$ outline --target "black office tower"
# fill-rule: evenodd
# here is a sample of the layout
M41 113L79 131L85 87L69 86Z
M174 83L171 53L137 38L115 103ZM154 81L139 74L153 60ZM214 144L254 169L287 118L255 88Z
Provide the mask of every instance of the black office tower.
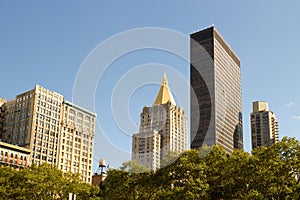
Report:
M200 148L204 143L209 146L216 145L222 146L228 153L232 152L234 148L243 149L242 120L242 110L241 87L240 64L239 58L235 54L216 29L213 26L190 35L190 72L191 94L191 149Z

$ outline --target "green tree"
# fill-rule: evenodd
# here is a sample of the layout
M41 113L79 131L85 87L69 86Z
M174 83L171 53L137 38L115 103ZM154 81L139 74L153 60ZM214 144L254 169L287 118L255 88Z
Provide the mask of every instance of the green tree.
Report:
M256 177L253 181L254 184L250 186L262 194L263 194L264 198L281 199L300 199L300 186L299 181L296 176L299 172L300 168L300 142L293 138L284 137L281 142L274 144L268 148L263 147L253 150L253 155L256 159L256 167L252 174Z
M71 172L64 174L63 186L64 184L64 195L63 193L62 198L63 200L65 195L67 195L68 197L69 193L73 193L76 194L76 199L80 200L91 199L99 199L101 198L97 198L97 196L100 190L100 188L81 181L80 179L80 175L79 174L69 173Z
M274 144L270 147L261 147L253 150L251 154L240 150L234 150L229 156L223 148L217 146L209 147L205 147L198 150L190 150L185 152L178 157L170 155L166 160L164 167L155 171L151 171L143 173L137 173L143 171L133 162L127 162L120 168L126 170L109 170L108 177L104 182L100 194L103 199L146 199L150 200L163 199L200 199L227 200L232 199L257 200L270 199L274 200L285 199L300 199L300 142L293 138L284 138L278 143Z
M108 171L108 175L107 177L101 185L101 189L100 194L101 199L108 199L106 200L115 199L123 200L128 199L133 199L129 197L133 196L132 195L131 192L131 180L129 172L124 171L115 169L111 169Z
M156 180L159 180L152 186L160 188L160 189L154 197L154 199L202 199L206 197L206 191L208 188L208 184L206 184L206 175L204 174L206 166L199 157L199 152L196 150L191 150L185 152L171 164L157 171L155 175Z
M144 166L137 164L135 160L130 160L125 162L124 162L120 168L120 170L122 170L128 172L129 174L133 174L140 173L148 172L151 171Z
M12 168L8 167L0 168L0 199L8 200L13 199L13 200L34 199L41 199L45 200L49 199L67 199L69 192L76 194L77 199L100 199L96 196L99 192L99 188L86 183L82 183L80 180L79 175L75 174L67 174L64 176L62 172L55 167L52 167L48 164L43 164L39 166L33 165L29 168L18 171Z
M241 150L235 150L229 157L221 147L214 147L212 151L204 158L205 162L208 167L206 173L209 186L208 194L210 199L299 199L299 182L295 176L299 171L299 149L300 145L297 140L285 138L280 142L268 148L262 147L253 150L252 155Z
M166 167L170 165L176 161L180 155L178 152L172 151L168 151L165 157L166 158L162 160L160 166L160 168L162 168Z
M22 180L18 172L14 169L10 167L0 167L0 199L22 199L21 195L22 191L22 189L23 188L19 187L19 184Z

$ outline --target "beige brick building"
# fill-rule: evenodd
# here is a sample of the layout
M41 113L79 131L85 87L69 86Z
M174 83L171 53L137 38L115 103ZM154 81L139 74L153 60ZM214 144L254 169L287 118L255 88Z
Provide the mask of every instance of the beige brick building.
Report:
M59 168L65 172L70 171L74 173L79 173L83 176L83 180L87 182L91 183L93 158L94 140L94 135L95 119L96 115L85 109L65 100L63 103L63 111L62 126L61 128L59 152L60 157L58 163Z
M166 76L164 76L161 87L154 103L153 107L144 107L140 117L140 124L139 133L133 135L132 140L132 159L136 161L139 164L153 170L160 168L161 162L165 157L169 151L180 153L187 149L187 145L188 135L186 123L186 116L184 110L177 106L169 89Z
M71 172L80 173L84 181L91 183L93 149L94 143L94 122L95 114L66 101L62 95L44 88L38 85L33 89L17 96L1 106L4 112L3 123L3 128L1 136L2 141L15 145L21 146L31 150L31 157L32 163L40 164L45 162L57 167L65 172Z
M262 102L256 101L258 102L253 102L253 111L251 114L251 131L252 147L253 149L259 146L264 146L268 147L274 143L278 143L279 139L278 122L275 113L269 110L267 102Z

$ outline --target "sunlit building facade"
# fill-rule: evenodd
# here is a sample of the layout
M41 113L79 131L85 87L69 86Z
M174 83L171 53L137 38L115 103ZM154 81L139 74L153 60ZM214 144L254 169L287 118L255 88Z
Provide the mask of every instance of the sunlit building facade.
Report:
M89 111L72 103L65 100L63 103L63 116L61 126L61 132L59 141L59 151L60 159L58 160L58 164L59 168L65 172L69 172L78 173L82 175L84 181L91 183L93 159L94 139L95 115Z
M132 140L132 159L136 161L137 163L146 167L149 169L155 170L161 167L161 161L163 161L170 151L180 153L188 148L188 135L186 123L186 115L184 110L176 105L172 95L168 86L166 75L164 76L161 87L152 107L144 107L140 116L140 124L139 133L133 135Z
M73 172L80 173L83 180L87 182L91 182L91 175L92 171L91 167L90 154L93 154L94 126L94 122L95 114L85 110L64 100L64 97L60 94L49 90L38 85L33 89L21 94L17 95L15 99L10 100L2 105L4 116L3 120L2 141L31 150L31 161L37 165L46 162L61 169L65 172ZM74 116L75 121L65 120L69 115L70 106ZM82 128L77 121L81 117L77 117L77 110L80 110L82 119ZM89 124L87 129L84 119L87 115L89 118ZM79 142L79 153L75 153L78 149L72 146L76 144L77 148ZM86 138L88 138L89 143L86 146ZM69 150L66 153L65 148ZM70 133L66 134L67 133L70 129ZM79 158L76 157L80 154ZM80 135L75 135L80 133Z
M19 170L30 166L31 164L31 160L30 162L31 156L31 152L29 149L21 147L19 147L15 145L7 144L9 143L0 142L0 166L2 167L9 166Z
M267 102L263 102L257 101L258 102L253 102L253 111L251 114L251 129L252 149L253 149L260 146L264 146L268 147L275 143L279 142L278 120L277 119L275 113L269 110Z

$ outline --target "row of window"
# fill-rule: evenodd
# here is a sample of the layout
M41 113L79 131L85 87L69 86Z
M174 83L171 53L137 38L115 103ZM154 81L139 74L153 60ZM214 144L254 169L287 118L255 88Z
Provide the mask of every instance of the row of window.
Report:
M16 154L10 153L10 158L15 158L16 160L19 156L20 155ZM4 156L8 156L9 153L6 151L4 152L2 149L1 151L1 155L0 153L1 156L0 157L4 155ZM24 160L26 161L27 160L26 156L22 156L21 154L20 159L21 160L25 159Z
M32 98L32 94L27 95L22 97L17 98L16 101L19 102L27 100L30 98Z
M55 100L50 97L47 98L46 96L42 94L42 96L39 92L37 95L38 99L40 99L56 106L61 106L61 103L57 101L59 101L60 100Z

